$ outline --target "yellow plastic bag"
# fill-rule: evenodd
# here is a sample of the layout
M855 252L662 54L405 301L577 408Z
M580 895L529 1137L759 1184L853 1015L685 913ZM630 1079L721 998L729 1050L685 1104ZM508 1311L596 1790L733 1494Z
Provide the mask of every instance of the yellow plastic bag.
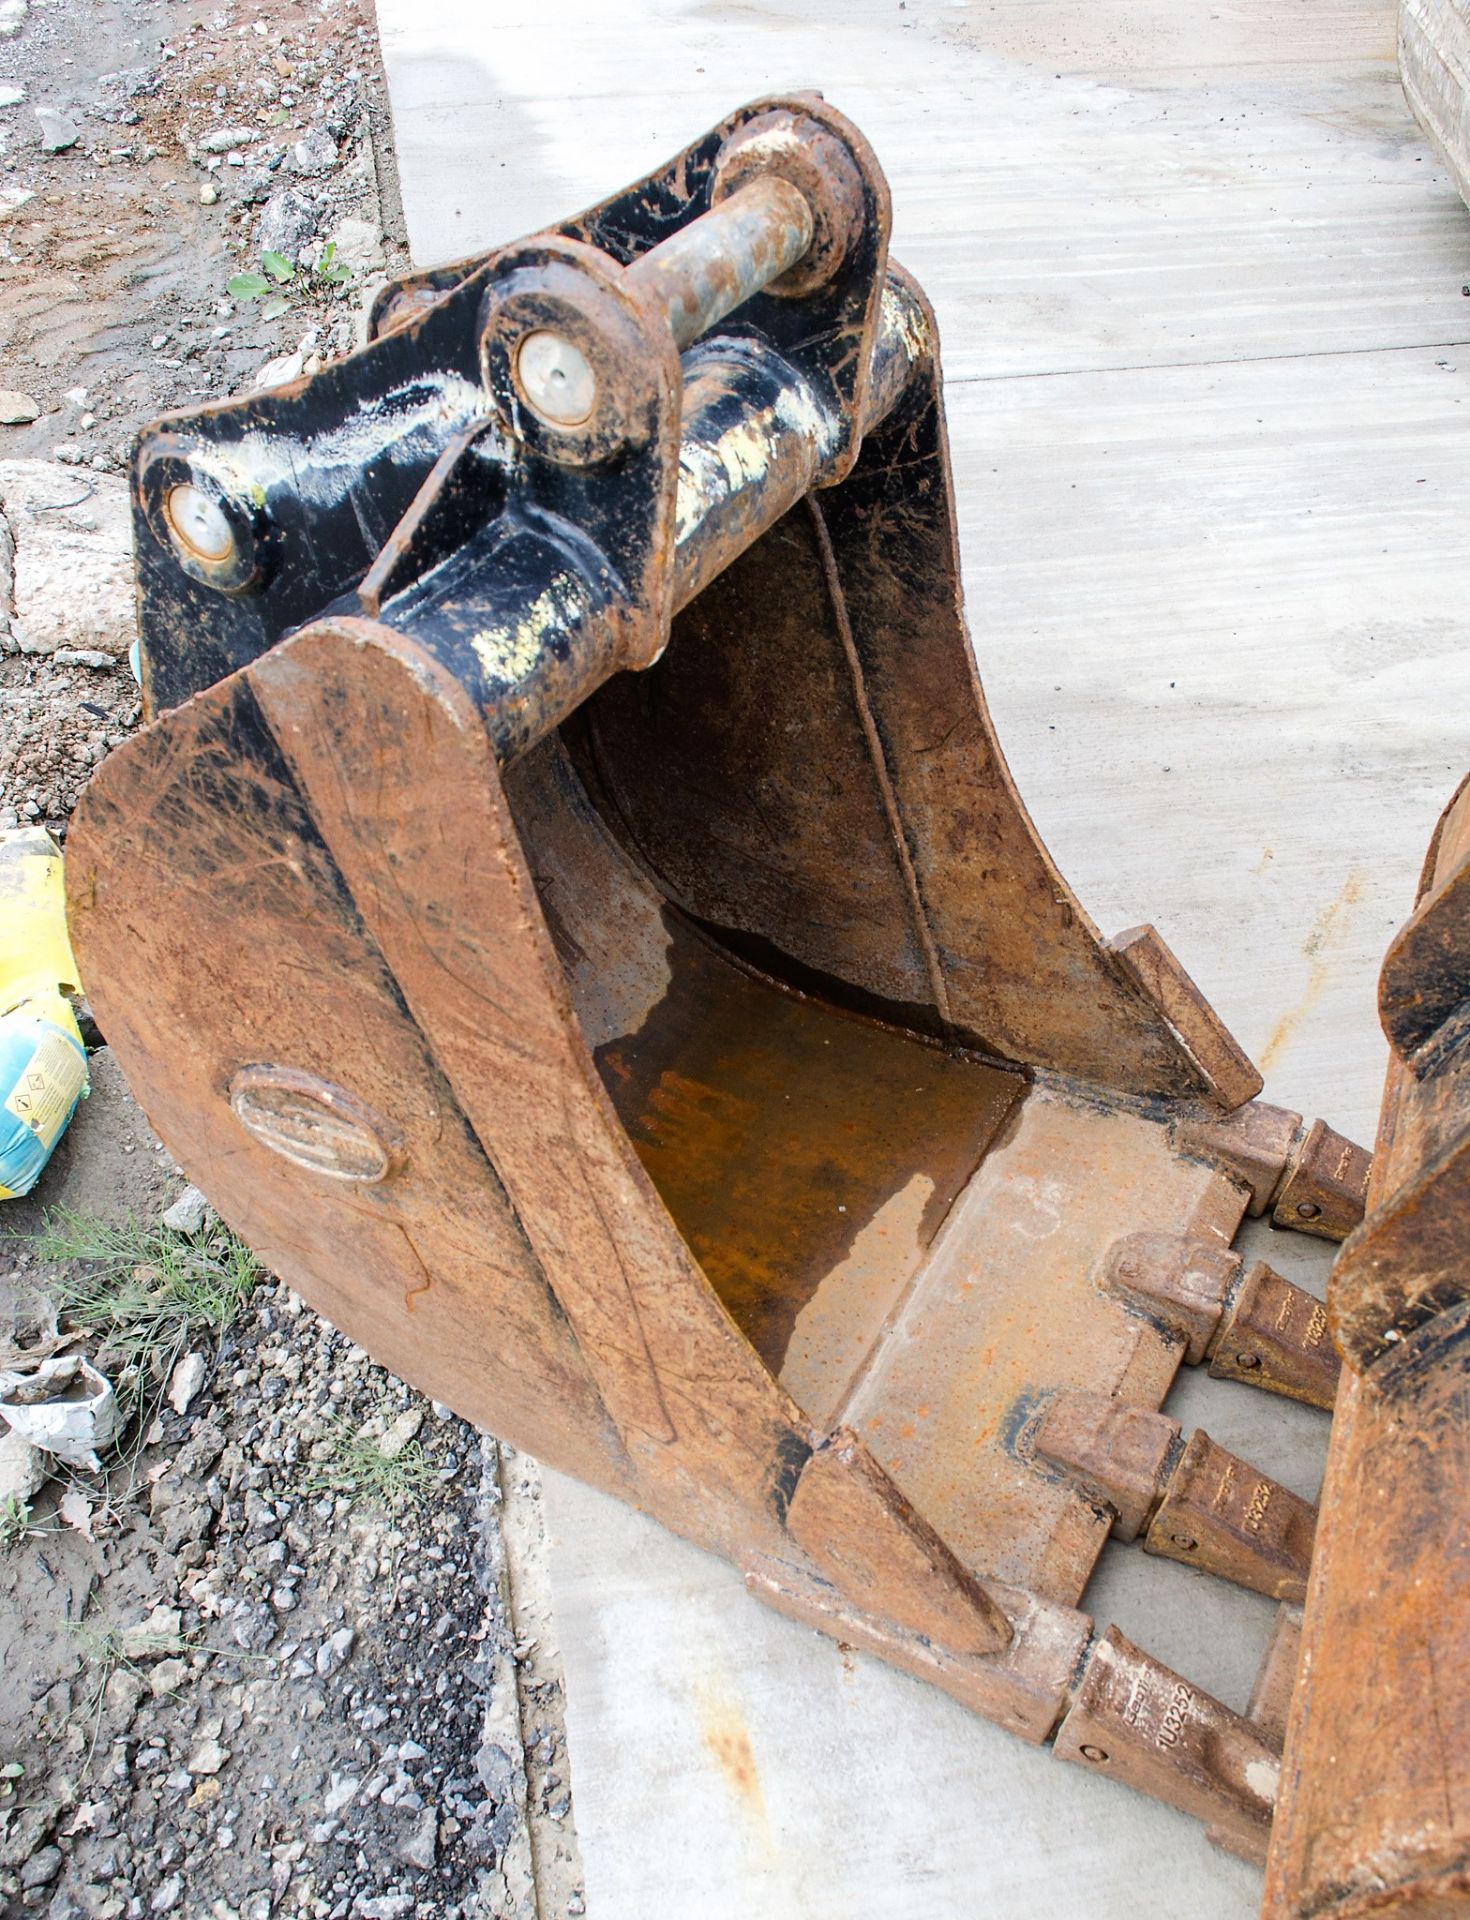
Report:
M66 928L61 851L45 828L21 828L0 834L0 1200L22 1196L32 1189L89 1085L86 1056L81 1034L65 993L77 991L76 969Z

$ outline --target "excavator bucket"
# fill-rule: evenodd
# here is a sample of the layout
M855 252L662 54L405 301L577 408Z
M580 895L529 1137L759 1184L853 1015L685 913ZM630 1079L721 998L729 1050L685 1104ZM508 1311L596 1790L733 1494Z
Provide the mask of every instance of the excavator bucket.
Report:
M1379 1006L1390 1054L1367 1218L1342 1247L1327 1290L1333 1337L1344 1358L1323 1490L1323 1525L1313 1568L1264 1913L1266 1920L1349 1920L1368 1915L1444 1920L1470 1915L1470 1686L1464 1662L1470 1634L1470 1064L1470 788L1467 781L1446 811L1431 844L1413 914L1390 945L1380 977Z
M1256 1102L1261 1079L1151 926L1103 940L1049 859L1015 791L988 719L964 623L934 321L919 288L888 260L889 192L863 137L816 96L747 105L648 178L557 229L388 288L361 351L289 386L170 417L143 436L134 475L146 728L102 765L75 820L67 859L73 940L98 1019L159 1134L223 1216L289 1284L387 1366L470 1419L734 1561L769 1605L926 1678L986 1716L1203 1817L1226 1844L1260 1858L1272 1815L1291 1615L1263 1674L1256 1716L1236 1714L1079 1609L1110 1531L1295 1604L1305 1592L1314 1509L1159 1409L1183 1361L1329 1406L1337 1372L1317 1302L1230 1249L1244 1214L1339 1237L1360 1219L1368 1158L1322 1125Z

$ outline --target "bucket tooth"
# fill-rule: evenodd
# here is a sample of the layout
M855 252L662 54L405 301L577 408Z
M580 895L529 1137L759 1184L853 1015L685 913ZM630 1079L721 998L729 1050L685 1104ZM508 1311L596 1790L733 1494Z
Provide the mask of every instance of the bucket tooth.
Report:
M1144 1541L1145 1551L1194 1566L1276 1599L1298 1603L1304 1599L1317 1517L1315 1507L1198 1431L1190 1439L1168 1479Z
M1280 1774L1280 1755L1264 1731L1126 1640L1114 1627L1100 1636L1073 1695L1073 1704L1058 1728L1054 1747L1057 1757L1119 1780L1200 1819L1234 1851L1258 1862L1264 1860Z
M1210 1343L1210 1372L1214 1377L1239 1381L1330 1411L1334 1403L1342 1364L1329 1336L1327 1308L1317 1298L1260 1261L1244 1276Z
M1222 1117L1189 1116L1176 1130L1181 1145L1223 1164L1249 1191L1248 1213L1255 1218L1270 1212L1273 1226L1342 1241L1363 1219L1373 1156L1319 1119L1306 1128L1300 1115L1256 1101Z
M1100 1265L1099 1284L1171 1329L1185 1346L1184 1360L1193 1365L1208 1359L1213 1377L1236 1380L1331 1411L1341 1364L1329 1338L1326 1309L1320 1301L1261 1261L1245 1272L1242 1257L1217 1243L1159 1231L1126 1236L1109 1247Z

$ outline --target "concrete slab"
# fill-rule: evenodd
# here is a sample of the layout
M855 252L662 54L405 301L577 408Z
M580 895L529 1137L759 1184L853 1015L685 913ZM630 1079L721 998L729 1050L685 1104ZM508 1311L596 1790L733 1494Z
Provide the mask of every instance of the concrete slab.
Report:
M894 187L896 254L925 280L941 319L972 628L990 700L1020 785L1061 867L1106 930L1152 918L1268 1073L1268 1095L1371 1138L1383 1057L1374 1011L1375 966L1406 908L1433 816L1470 760L1470 653L1459 643L1470 565L1461 529L1470 455L1470 217L1402 104L1389 0L1192 7L1170 0L1001 0L984 8L925 0L851 0L837 11L799 0L570 0L549 18L523 0L379 0L406 211L420 260L464 253L541 226L645 170L744 98L815 83L871 137ZM586 1490L547 1476L554 1603L566 1661L573 1778L592 1920L1032 1915L1231 1920L1255 1911L1259 1876L1208 1847L1194 1824L1028 1749L919 1685L762 1612L730 1570ZM1214 1693L1242 1705L1272 1614L1267 1603L1128 1548L1109 1547L1085 1604ZM1326 1423L1308 1410L1190 1376L1169 1409L1306 1494L1315 1493ZM1272 1261L1321 1284L1326 1252L1288 1236L1269 1236Z

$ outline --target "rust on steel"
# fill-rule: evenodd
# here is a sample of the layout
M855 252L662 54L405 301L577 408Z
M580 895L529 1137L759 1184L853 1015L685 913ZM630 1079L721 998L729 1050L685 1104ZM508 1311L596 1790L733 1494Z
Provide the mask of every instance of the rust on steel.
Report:
M1470 1121L1470 1085L1460 1038L1470 1000L1470 931L1463 914L1470 806L1463 786L1442 817L1427 855L1413 914L1388 951L1380 980L1380 1011L1391 1048L1366 1218L1342 1248L1328 1285L1331 1328L1343 1356L1285 1760L1286 1788L1271 1851L1264 1909L1267 1920L1449 1919L1470 1914L1470 1561L1470 1399L1466 1386L1470 1365L1470 1190L1462 1172Z
M1209 1360L1224 1327L1258 1326L1231 1242L1246 1210L1350 1186L1351 1168L1298 1119L1254 1103L1259 1077L1152 928L1105 941L1035 835L990 724L965 626L936 330L922 291L888 258L889 191L862 134L815 95L745 106L650 176L549 232L397 282L377 302L369 344L292 387L178 414L143 436L134 490L147 727L101 766L75 819L67 860L73 937L97 1014L160 1136L262 1259L387 1366L473 1420L732 1560L766 1604L922 1677L1019 1734L1074 1756L1104 1738L1111 1768L1257 1852L1272 1793L1260 1730L1092 1623L1080 1605L1109 1531L1149 1535L1164 1511L1200 1530L1200 1563L1274 1592L1306 1549L1288 1496L1159 1412L1180 1364ZM216 506L229 538L203 560L176 539L166 503L185 481ZM1287 1312L1262 1374L1287 1377L1297 1322ZM1149 1702L1151 1733L1118 1706L1125 1684Z
M1107 1248L1099 1267L1099 1284L1171 1330L1184 1344L1184 1359L1193 1366L1207 1359L1213 1377L1233 1379L1331 1410L1341 1363L1329 1338L1327 1313L1323 1302L1261 1261L1247 1271L1240 1255L1214 1241L1157 1231L1128 1235Z
M1304 1596L1316 1517L1314 1507L1198 1430L1185 1442L1178 1422L1160 1412L1076 1390L1057 1394L1045 1408L1032 1442L1038 1458L1072 1476L1111 1511L1114 1535L1127 1541L1143 1535L1144 1551L1182 1562L1282 1601L1299 1603Z
M814 229L811 207L798 188L778 175L766 173L749 180L732 195L717 202L710 211L649 251L626 270L626 279L665 308L677 346L686 348L717 322L799 262L811 247Z

